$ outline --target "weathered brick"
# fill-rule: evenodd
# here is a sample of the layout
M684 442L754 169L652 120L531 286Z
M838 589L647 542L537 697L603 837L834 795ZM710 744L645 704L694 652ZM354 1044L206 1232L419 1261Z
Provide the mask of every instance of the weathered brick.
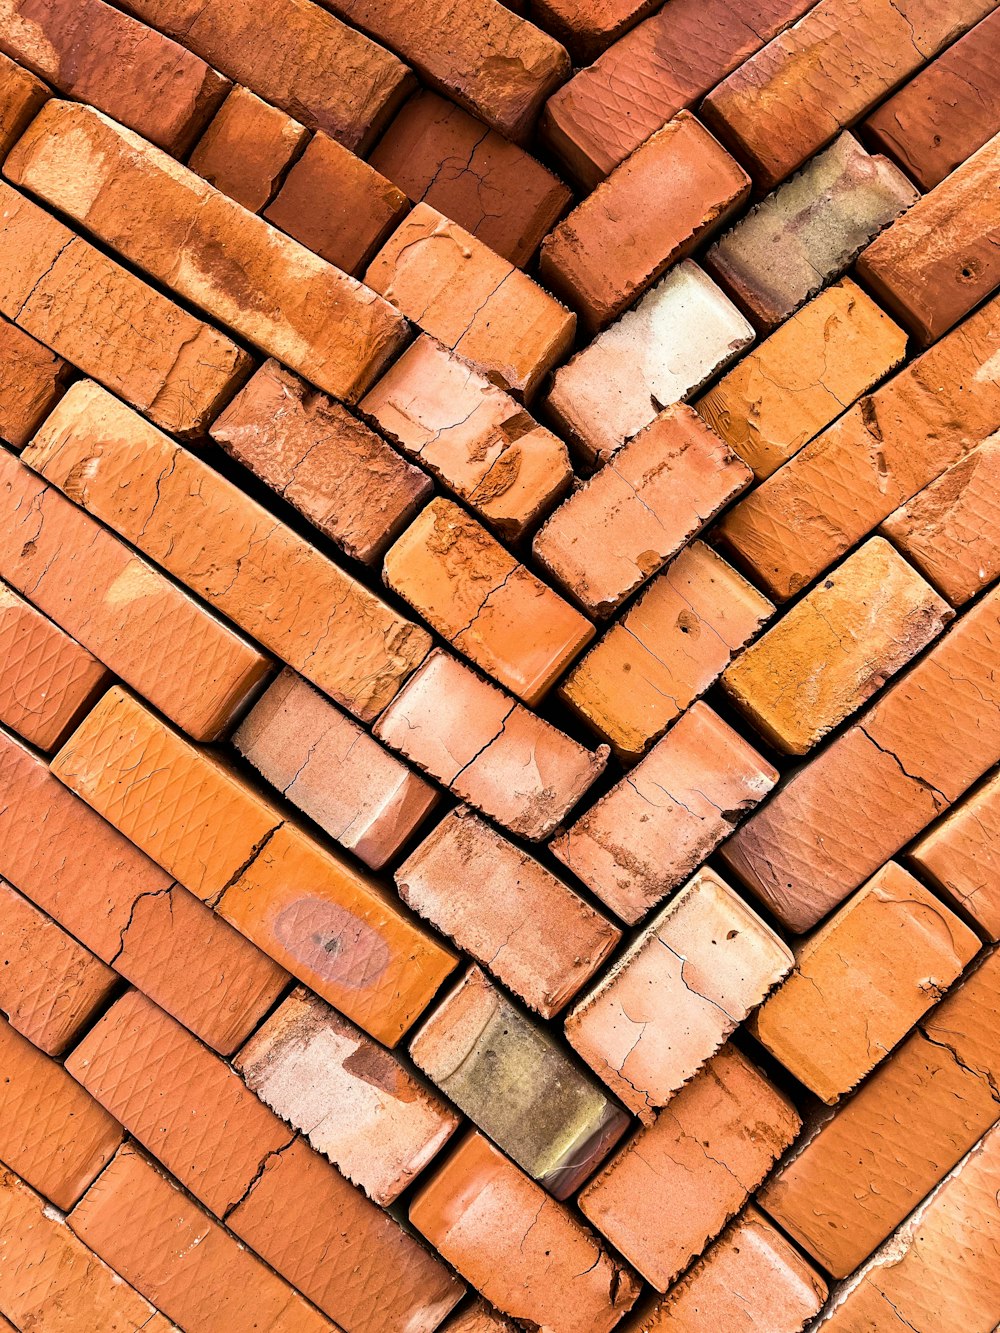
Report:
M18 57L20 64L0 53L0 158L5 155L49 95L49 89L21 65L28 63L23 54L11 40L14 34L11 30L12 9L16 9L19 0L4 0L0 13L0 49Z
M656 0L536 0L532 5L532 14L542 26L569 49L576 65L588 65L608 46L656 7Z
M306 128L277 108L270 105L245 88L237 87L232 90L199 139L188 160L190 168L214 186L252 212L260 212L273 198L289 166L298 154L307 135Z
M498 1312L481 1299L477 1299L471 1304L466 1306L442 1326L441 1333L518 1333L522 1327Z
M1000 774L994 773L986 783L959 803L917 840L907 853L907 859L951 903L963 911L994 941L1000 940Z
M65 361L14 324L0 316L0 437L18 450L25 445L43 418L57 402L70 371Z

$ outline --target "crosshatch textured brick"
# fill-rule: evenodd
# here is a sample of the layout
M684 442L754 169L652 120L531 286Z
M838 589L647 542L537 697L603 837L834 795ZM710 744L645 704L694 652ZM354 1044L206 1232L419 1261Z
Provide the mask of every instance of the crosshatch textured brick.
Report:
M899 1333L998 1333L1000 1305L1000 0L0 0L0 1333Z

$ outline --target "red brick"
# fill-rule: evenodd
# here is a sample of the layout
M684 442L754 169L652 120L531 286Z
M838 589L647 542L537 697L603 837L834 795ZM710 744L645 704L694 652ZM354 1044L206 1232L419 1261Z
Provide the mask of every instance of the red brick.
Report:
M468 114L462 108L427 90L420 90L405 104L368 160L374 168L396 184L415 203L424 202L457 223L499 255L521 268L527 265L540 244L572 199L571 193L555 176L526 152Z
M6 175L70 216L122 256L268 354L277 357L329 393L348 400L357 399L406 340L407 323L383 300L240 206L156 148L89 108L54 100L47 103L4 164ZM151 212L157 216L157 227L146 225Z
M576 65L589 65L604 49L656 8L656 0L533 0L532 15L548 31L569 49Z
M565 1207L553 1199L478 1134L471 1132L433 1177L418 1191L410 1206L410 1220L460 1273L502 1312L542 1328L560 1329L560 1333L608 1333L635 1301L640 1285L633 1273L602 1248L596 1237Z
M50 94L47 87L19 64L0 53L0 158L6 154ZM17 7L17 0L5 0L0 10L0 23L10 24L9 9ZM8 33L0 29L0 49L8 50L10 45ZM20 57L15 45L11 53Z
M211 426L211 437L233 457L288 502L349 555L367 564L376 561L432 492L432 483L420 469L407 463L374 432L368 429L339 403L313 389L274 360L267 361Z
M947 900L965 913L994 941L1000 940L1000 774L994 773L984 785L956 806L917 840L907 854L907 859Z
M590 752L442 650L434 650L375 726L376 736L473 806L519 837L535 842L549 835L605 768L607 747Z
M242 86L232 90L199 139L188 160L191 169L252 212L260 212L273 198L287 170L298 154L307 136L306 128L275 107L271 106Z
M65 361L8 320L0 317L0 436L17 450L23 447L44 417L57 402L70 372Z
M51 621L0 582L0 717L0 721L42 751L54 750L112 680L109 672L96 658Z
M521 1326L508 1319L492 1308L484 1301L478 1299L465 1307L442 1326L441 1333L520 1333Z
M364 281L435 338L457 353L499 386L530 400L548 371L568 353L574 336L575 317L519 270L427 204L420 203L410 212L366 270Z
M634 302L677 260L686 256L739 209L751 190L748 175L692 115L683 111L650 138L563 220L542 245L538 271L544 284L576 311L590 332L603 327Z
M694 703L638 765L551 844L551 851L623 920L633 924L696 870L748 810L765 797L777 779L777 772L706 705Z

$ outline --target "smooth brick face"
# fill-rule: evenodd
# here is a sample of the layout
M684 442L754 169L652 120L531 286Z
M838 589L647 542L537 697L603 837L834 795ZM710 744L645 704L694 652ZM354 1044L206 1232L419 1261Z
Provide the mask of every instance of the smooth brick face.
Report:
M427 633L401 616L208 465L133 414L93 384L79 384L69 392L26 453L26 459L96 517L104 521L186 585L362 719L368 720L382 709L431 646ZM276 594L275 587L297 589L294 601Z
M557 509L534 539L532 550L538 560L590 615L603 618L613 613L629 595L663 565L753 479L749 468L685 405L668 408L620 450Z
M254 1093L286 1121L302 1132L315 1150L324 1154L345 1176L383 1206L392 1202L445 1144L459 1123L459 1116L400 1058L376 1044L310 992L300 987L290 995L241 1050L233 1063Z
M492 129L484 133L484 125L461 108L427 90L420 90L405 104L369 158L371 165L401 189L415 203L424 202L450 218L510 263L523 268L571 200L571 192L541 164Z
M589 68L582 69L548 99L540 128L545 141L571 175L586 188L593 187L681 109L690 106L784 26L798 18L807 6L806 0L764 0L756 5L743 0L674 0L617 41Z
M719 528L724 542L768 594L782 601L804 587L898 507L977 446L995 430L1000 401L1000 384L992 367L1000 330L1000 302L994 300L843 416L729 512Z
M119 540L4 451L0 450L0 576L20 592L29 591L34 604L119 676L199 740L216 737L265 676L270 663L256 648L139 558Z
M407 323L374 294L251 214L156 148L89 108L50 100L4 164L6 174L70 216L126 258L268 354L276 356L324 390L349 401L357 399L406 339ZM151 209L157 216L157 228L145 225Z
M42 751L55 749L98 695L111 683L111 675L94 656L4 584L0 583L0 704L0 721Z
M743 816L771 790L778 773L704 703L694 703L637 767L551 844L551 851L621 918L632 925L693 873Z
M641 1286L633 1273L604 1250L597 1238L568 1211L508 1161L479 1134L471 1133L437 1173L419 1190L410 1206L410 1222L502 1313L565 1333L608 1333L634 1303Z
M624 759L639 759L652 741L714 682L736 652L746 644L773 612L773 606L705 543L690 541L618 622L612 625L560 686L559 696Z
M49 95L49 89L19 64L0 54L0 153L5 155ZM9 0L0 11L0 21L6 25L10 20L9 10L12 3L16 6L16 0ZM0 49L8 49L8 34L0 31Z
M693 116L683 111L655 134L590 195L544 240L539 265L541 281L578 313L585 327L592 331L603 327L639 298L675 261L690 253L712 230L718 229L746 199L751 185L745 172Z
M478 968L472 968L423 1024L409 1045L413 1060L440 1090L524 1170L558 1200L573 1194L628 1128L630 1118L606 1095L602 1086L576 1064L548 1032L530 1019L493 986Z
M583 1191L579 1203L585 1215L658 1291L664 1291L745 1202L798 1132L800 1121L793 1107L737 1048L727 1044L670 1101L651 1126L639 1132Z
M269 105L245 88L236 87L231 92L199 140L187 161L192 170L252 212L259 212L272 200L287 169L300 150L308 132L303 126L275 107Z
M606 747L591 753L442 650L435 650L374 727L376 736L469 803L518 836L534 842L548 836L601 773L607 761Z
M995 257L1000 241L1000 204L997 200L996 180L1000 169L1000 136L996 136L862 252L857 265L858 274L899 319L913 330L921 344L933 342L956 324L1000 284L1000 264Z
M910 848L908 859L948 901L962 909L995 941L1000 939L1000 775L994 774L987 783L951 810Z
M888 0L824 0L791 29L755 55L707 97L702 111L712 128L735 146L742 160L749 162L756 183L768 189L797 168L844 127L856 120L910 74L985 15L992 7L991 0L962 0L943 7L930 0L914 0L902 13Z
M62 392L70 371L65 361L10 322L0 316L0 437L18 450L26 444L39 423L55 404Z
M816 296L745 357L694 405L697 411L753 469L757 481L765 479L903 360L907 337L854 282L846 278Z
M464 807L447 815L395 873L402 900L446 934L544 1018L552 1018L595 973L621 938L621 932L544 866L512 844Z
M793 960L789 949L724 882L707 869L699 872L649 923L607 975L575 1005L565 1022L566 1034L574 1048L634 1113L650 1125L656 1113L718 1050L747 1015L790 970Z
M761 330L768 333L831 280L840 276L871 239L918 198L917 191L892 162L865 152L851 134L844 133L825 151L743 217L704 256L705 267Z
M728 667L721 680L729 698L773 746L786 753L804 754L855 711L943 630L954 613L929 585L883 538L871 538L816 586Z
M587 65L622 33L655 8L655 0L538 0L531 11L544 28L568 47L577 65Z
M0 878L0 957L4 966L0 974L0 1006L12 1027L47 1055L58 1056L105 1001L117 979L114 972Z
M777 794L721 850L726 863L786 926L797 933L809 929L851 893L1000 759L1000 696L995 669L995 646L1000 629L1000 596L995 592L982 599L853 725L788 780Z
M234 744L272 786L373 869L378 869L399 852L438 801L437 790L369 737L356 723L287 668L250 712L233 737Z
M233 79L312 129L321 129L354 151L362 151L372 143L414 83L411 72L390 53L308 0L167 0L127 0L127 10L175 38ZM338 78L330 78L329 70L338 70Z
M692 396L710 378L753 341L753 329L718 288L693 262L681 261L636 306L557 371L545 401L547 411L586 462L604 461L624 443L653 421L663 408Z
M99 251L3 182L0 186L0 310L28 334L132 404L166 430L182 437L200 434L222 400L249 370L251 358L230 340L196 318Z
M1000 90L994 74L1000 55L1000 16L994 11L935 59L869 116L863 127L866 136L891 157L926 191L933 188L1000 130Z
M549 510L571 482L572 472L565 446L555 435L538 425L516 401L435 340L423 334L405 351L362 401L360 409L398 449L423 466L463 500L503 538L516 542Z
M526 703L536 705L595 633L590 622L517 560L462 509L447 499L434 499L384 557L383 576L388 586L406 600L455 648Z
M367 564L374 562L432 492L432 483L420 469L405 462L397 453L335 400L313 389L274 360L268 360L211 426L211 437L246 468L285 499L349 555Z

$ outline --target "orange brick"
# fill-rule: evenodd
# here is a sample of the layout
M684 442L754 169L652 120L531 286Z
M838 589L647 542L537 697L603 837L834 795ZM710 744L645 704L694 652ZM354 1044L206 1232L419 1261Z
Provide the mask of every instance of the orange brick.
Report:
M1000 774L994 773L984 785L953 808L910 848L907 858L947 900L965 913L994 941L1000 940Z
M407 324L386 302L243 208L156 148L88 107L53 100L47 103L4 164L7 176L63 211L129 261L324 390L349 402L357 399L406 340ZM69 172L78 182L84 172L87 188L68 187ZM145 224L152 210L158 220L155 228Z
M710 687L738 650L744 646L773 612L773 606L711 549L699 541L690 541L570 673L559 689L559 696L625 760L637 760L691 702Z
M19 0L5 0L0 19L4 24L5 31L0 34L0 48L17 58L21 63L0 54L0 157L6 154L49 95L49 88L21 66L28 63L18 41L11 42L11 20L18 21L14 12L20 7Z
M298 154L307 136L306 128L285 113L263 101L244 87L234 87L198 141L187 162L190 168L214 186L252 212L260 212L274 197L287 170Z
M43 418L57 402L69 373L67 362L0 315L0 437L18 450L25 445Z
M635 1301L640 1285L635 1275L602 1247L595 1236L569 1210L549 1196L478 1134L473 1131L416 1195L410 1206L410 1220L458 1271L501 1311L519 1320L572 1333L608 1333Z
M449 500L440 497L432 501L386 554L382 574L387 585L412 605L447 642L526 703L536 705L595 633L591 623L518 561L466 512Z
M0 958L4 967L0 974L0 1007L7 1016L11 1027L48 1055L58 1056L105 1001L117 980L115 973L0 878Z
M655 0L537 0L532 11L545 29L568 47L577 65L588 65L605 48L656 7Z
M430 635L401 616L209 466L89 382L73 386L25 454L26 461L169 572L362 719L371 719L385 706L430 647ZM294 600L275 588L296 590Z
M794 959L782 940L720 879L708 869L700 871L647 925L603 979L573 1007L565 1022L566 1035L573 1047L618 1096L645 1124L652 1124L656 1113L718 1050L747 1015L789 971Z
M449 1320L442 1328L441 1333L520 1333L521 1326L508 1319L492 1308L484 1301L477 1299Z
M427 204L421 202L406 217L367 269L364 281L435 338L460 355L500 387L530 399L549 370L568 353L574 336L576 318L523 273Z

